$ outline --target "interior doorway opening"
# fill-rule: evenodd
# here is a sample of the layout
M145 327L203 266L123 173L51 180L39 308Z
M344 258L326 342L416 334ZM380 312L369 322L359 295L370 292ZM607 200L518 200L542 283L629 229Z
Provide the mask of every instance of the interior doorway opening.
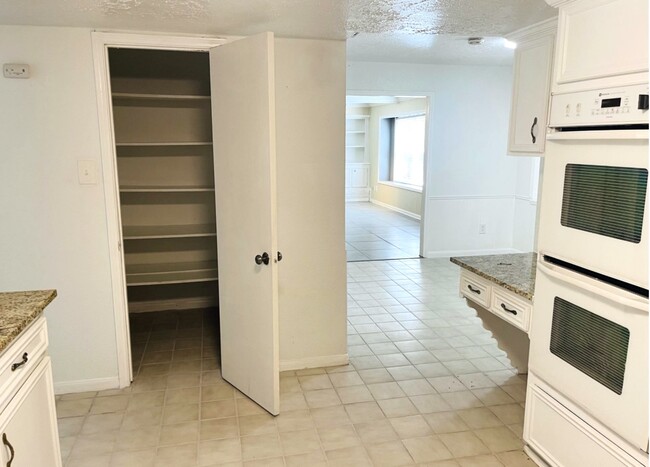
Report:
M428 113L429 99L425 96L400 96L388 95L348 95L346 101L346 253L348 261L364 261L417 258L422 256L422 228L424 209L423 195L426 181L426 166L429 119Z

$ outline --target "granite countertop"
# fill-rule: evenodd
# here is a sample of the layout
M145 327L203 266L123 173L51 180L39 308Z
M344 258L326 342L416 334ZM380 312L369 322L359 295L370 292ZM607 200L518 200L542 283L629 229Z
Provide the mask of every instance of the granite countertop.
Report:
M6 292L0 293L0 352L4 351L22 331L28 327L42 312L47 305L55 298L57 294L56 290L38 290L34 291Z
M535 282L537 255L536 253L517 253L511 254L457 257L451 257L450 261L460 266L525 298L531 302L533 298Z

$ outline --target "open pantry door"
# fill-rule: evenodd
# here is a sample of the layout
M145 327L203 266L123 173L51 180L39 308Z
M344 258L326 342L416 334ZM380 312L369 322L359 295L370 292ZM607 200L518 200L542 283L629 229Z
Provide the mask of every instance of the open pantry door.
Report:
M218 254L222 377L273 415L279 414L279 363L276 192L274 38L272 33L263 33L210 49L211 84Z

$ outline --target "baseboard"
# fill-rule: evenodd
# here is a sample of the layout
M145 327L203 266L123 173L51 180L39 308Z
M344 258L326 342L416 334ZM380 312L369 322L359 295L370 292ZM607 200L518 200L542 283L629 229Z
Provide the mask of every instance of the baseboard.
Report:
M61 394L76 393L92 391L98 391L119 388L119 376L113 377L89 379L82 380L58 382L54 383L54 389L56 395Z
M370 198L368 196L365 196L361 197L346 197L345 201L348 202L366 202L370 201Z
M378 201L374 199L370 199L371 204L375 204L399 213L411 218L415 219L419 221L421 220L421 216L394 206Z
M157 300L137 302L130 302L128 306L130 313L138 313L168 310L194 309L218 306L218 300L212 297L197 297L195 298L172 299L164 300Z
M349 358L347 352L346 354L321 356L317 357L309 357L301 359L280 361L280 371L287 371L313 368L328 367L346 365L349 363Z
M457 256L474 256L485 255L502 254L521 253L521 251L516 249L510 248L506 248L504 249L492 249L470 250L455 250L433 251L427 251L425 257L428 258L435 258Z

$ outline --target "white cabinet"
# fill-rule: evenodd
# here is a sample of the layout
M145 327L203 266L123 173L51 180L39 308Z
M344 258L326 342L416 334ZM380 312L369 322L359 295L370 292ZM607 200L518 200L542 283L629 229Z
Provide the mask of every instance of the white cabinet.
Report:
M546 0L549 4L560 7L559 16L557 50L556 54L553 91L566 92L647 82L648 58L648 0L579 0L568 2L561 2L557 0Z
M46 355L47 341L45 320L42 316L26 330L4 353L0 361L0 402L2 409L0 413L0 458L2 465L10 465L14 467L61 467L61 458L56 416L50 358Z
M370 165L366 163L348 163L346 166L346 201L368 201L370 194L369 180L370 174Z
M556 20L552 19L509 35L509 39L517 43L514 62L514 69L513 88L508 147L508 151L513 155L540 155L544 152L545 134L550 96L550 85L556 24Z
M366 115L347 115L346 120L345 155L346 167L346 201L369 201L370 197L370 187L369 183L370 169L367 150L368 126L369 117Z

